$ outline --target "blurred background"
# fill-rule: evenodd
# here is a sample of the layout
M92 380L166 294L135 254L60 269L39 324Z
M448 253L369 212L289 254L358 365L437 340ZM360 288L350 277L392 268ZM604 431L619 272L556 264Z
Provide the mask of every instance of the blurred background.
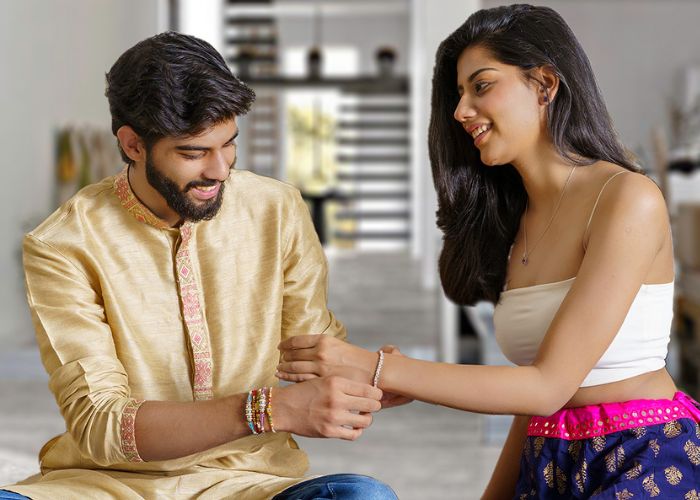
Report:
M475 10L507 3L495 0L276 0L239 2L232 0L1 0L0 7L0 147L4 190L0 198L0 429L0 486L38 472L37 454L44 441L64 430L36 350L24 294L20 249L21 238L78 189L122 169L110 127L103 76L119 55L139 40L171 28L210 41L225 57L235 73L254 88L258 97L252 112L240 120L238 167L295 184L305 197L330 263L330 306L348 327L350 341L372 349L391 342L413 357L467 363L505 363L493 340L490 303L461 309L443 298L435 268L441 240L434 221L436 207L426 150L432 67L437 45ZM678 263L676 317L668 364L677 383L697 399L700 356L700 173L700 0L551 0L531 2L552 7L565 18L588 53L620 137L665 192L672 217ZM415 404L377 414L374 425L355 444L302 439L311 456L312 473L355 472L370 474L392 485L401 499L477 499L490 475L509 424L509 417L475 415L424 404Z

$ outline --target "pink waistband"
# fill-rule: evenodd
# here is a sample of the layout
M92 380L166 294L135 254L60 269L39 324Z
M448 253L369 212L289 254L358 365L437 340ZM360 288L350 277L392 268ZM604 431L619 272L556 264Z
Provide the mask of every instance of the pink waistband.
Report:
M607 403L582 407L563 409L547 417L534 416L530 420L528 431L528 436L539 436L559 438L568 440L585 439L628 429L659 424L682 418L688 418L700 423L700 410L697 402L682 392L676 392L672 400L663 399L655 400L635 400L619 403Z

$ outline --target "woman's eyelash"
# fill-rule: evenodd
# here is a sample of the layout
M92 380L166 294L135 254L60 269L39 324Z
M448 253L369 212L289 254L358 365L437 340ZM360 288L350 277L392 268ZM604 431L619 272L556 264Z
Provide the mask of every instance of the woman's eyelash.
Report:
M476 82L474 87L476 92L478 93L482 91L491 84L487 83L489 82Z

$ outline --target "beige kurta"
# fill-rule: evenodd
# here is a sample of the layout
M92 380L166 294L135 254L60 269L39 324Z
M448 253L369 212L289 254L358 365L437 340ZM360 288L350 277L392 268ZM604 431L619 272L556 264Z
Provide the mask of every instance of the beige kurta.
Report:
M129 186L125 169L121 174L85 188L25 238L24 253L27 293L43 363L49 375L49 384L66 423L67 432L49 441L39 453L42 474L5 488L36 499L218 498L265 499L302 480L308 466L307 458L287 432L246 437L209 450L175 460L141 462L133 433L136 411L143 400L189 401L216 398L276 384L274 373L279 357L276 347L281 340L296 334L321 333L344 337L345 329L326 308L327 264L307 210L297 190L281 182L235 170L225 185L223 206L214 219L170 228L136 199Z

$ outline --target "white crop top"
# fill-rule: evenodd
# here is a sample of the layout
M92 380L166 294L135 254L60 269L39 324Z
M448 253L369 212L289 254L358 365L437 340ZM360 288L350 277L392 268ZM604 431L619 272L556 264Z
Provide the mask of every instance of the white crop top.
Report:
M673 310L674 282L664 284L643 284L634 300L620 329L609 347L582 383L581 387L593 386L622 380L659 369L664 367L670 335ZM506 357L517 365L531 365L549 326L575 279L562 281L503 291L494 312L494 323L496 340Z

